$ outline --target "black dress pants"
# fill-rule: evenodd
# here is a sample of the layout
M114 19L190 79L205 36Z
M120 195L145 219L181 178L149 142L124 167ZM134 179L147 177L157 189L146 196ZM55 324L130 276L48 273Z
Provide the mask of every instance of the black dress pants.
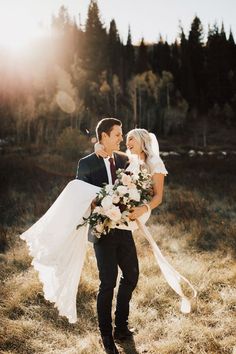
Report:
M130 231L115 229L113 229L109 234L102 237L99 242L94 244L95 253L99 272L100 284L97 300L97 309L99 326L102 336L112 335L112 318L111 314L113 294L116 283L118 272L118 265L122 272L117 297L117 302L115 316L115 324L119 329L126 328L128 324L129 308L129 304L133 291L137 284L139 273L137 254L132 234Z

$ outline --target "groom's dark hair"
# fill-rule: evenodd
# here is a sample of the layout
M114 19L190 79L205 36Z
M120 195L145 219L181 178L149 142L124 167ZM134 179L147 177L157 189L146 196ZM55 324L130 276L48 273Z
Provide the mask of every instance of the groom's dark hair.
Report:
M105 118L101 120L100 120L97 125L96 128L96 134L98 141L100 141L102 137L102 132L104 132L109 135L114 125L122 126L122 122L118 119L114 118Z

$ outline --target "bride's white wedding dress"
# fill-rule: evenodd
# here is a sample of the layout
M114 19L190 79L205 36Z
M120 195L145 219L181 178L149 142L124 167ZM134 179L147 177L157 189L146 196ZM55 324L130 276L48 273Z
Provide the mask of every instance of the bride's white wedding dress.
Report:
M67 317L70 323L75 323L77 320L76 297L82 269L84 262L87 246L87 242L88 226L80 227L77 231L76 226L83 222L83 217L87 217L90 213L90 205L100 188L76 179L69 182L65 188L50 208L36 223L19 237L26 241L33 259L32 263L35 269L38 271L39 277L43 285L44 297L55 304L59 311L59 314ZM196 293L190 283L171 267L162 254L145 225L145 221L151 215L147 213L137 222L131 222L128 228L133 230L139 227L143 232L152 247L154 254L163 274L170 285L181 297L182 301L181 308L182 312L190 312L190 303L183 293L180 284L181 279L188 283L192 289L195 297ZM166 174L167 172L161 159L152 160L149 165L154 173L156 172ZM137 161L130 165L129 170L133 171L137 168Z

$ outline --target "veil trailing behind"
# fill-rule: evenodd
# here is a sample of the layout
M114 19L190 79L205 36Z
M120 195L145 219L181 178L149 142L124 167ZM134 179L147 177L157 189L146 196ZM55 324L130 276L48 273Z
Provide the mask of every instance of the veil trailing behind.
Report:
M88 242L88 226L84 226L76 229L77 225L82 223L84 217L89 215L91 210L90 206L92 201L96 196L100 188L77 179L70 182L65 188L53 204L43 216L32 226L19 237L26 241L29 248L30 254L33 258L32 263L35 269L38 271L39 277L43 285L43 290L45 299L53 302L58 309L60 315L67 317L70 323L75 323L77 319L76 299L78 287L83 266ZM197 293L188 280L182 276L170 265L162 254L156 243L145 225L150 213L147 213L136 222L131 222L126 229L133 230L140 228L151 246L156 259L165 278L169 284L181 298L181 311L187 313L191 311L190 301L184 294L181 287L180 282L184 282L188 284L193 292L193 298Z

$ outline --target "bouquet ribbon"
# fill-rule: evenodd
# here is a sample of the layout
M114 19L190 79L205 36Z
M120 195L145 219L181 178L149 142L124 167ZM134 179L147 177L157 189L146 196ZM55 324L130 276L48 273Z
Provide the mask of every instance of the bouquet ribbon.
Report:
M60 195L44 215L34 224L20 236L28 244L30 255L33 257L32 264L37 271L43 286L44 297L55 305L58 309L60 315L67 317L70 323L75 323L77 320L76 298L82 270L86 253L88 241L88 225L76 229L77 225L83 222L83 218L88 216L91 210L90 206L92 201L100 190L100 188L80 180L76 179L68 183ZM127 229L132 231L139 227L150 244L156 259L165 278L169 284L181 298L181 311L187 313L191 311L190 301L183 293L180 283L181 280L187 283L191 288L193 292L193 297L196 297L196 291L187 279L180 275L167 261L162 254L142 220L136 222L131 222Z

